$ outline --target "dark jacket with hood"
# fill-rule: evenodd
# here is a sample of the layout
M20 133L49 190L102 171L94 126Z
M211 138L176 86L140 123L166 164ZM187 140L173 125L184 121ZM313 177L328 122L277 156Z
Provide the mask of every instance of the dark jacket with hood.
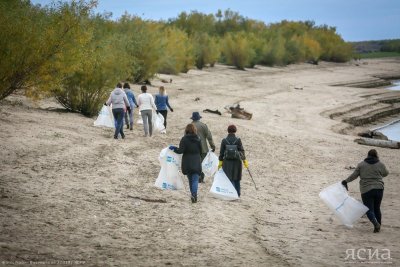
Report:
M354 180L360 175L360 189L361 195L373 189L384 189L383 177L386 177L389 173L383 163L379 161L379 159L375 157L367 157L365 160L359 163L354 171L345 181L350 182Z
M230 133L227 137L222 140L220 150L219 160L224 162L223 163L222 168L229 179L232 180L236 181L237 180L241 180L242 174L242 160L245 160L245 152L240 138L236 137L236 135L232 133ZM241 158L241 159L232 160L226 159L224 159L225 152L226 148L226 145L228 145L228 143L237 145L237 148L240 154Z
M175 153L182 154L182 164L181 168L184 175L189 175L195 173L200 175L202 171L201 162L201 144L199 136L195 134L187 134L181 138L181 142L180 140L179 148L175 149Z

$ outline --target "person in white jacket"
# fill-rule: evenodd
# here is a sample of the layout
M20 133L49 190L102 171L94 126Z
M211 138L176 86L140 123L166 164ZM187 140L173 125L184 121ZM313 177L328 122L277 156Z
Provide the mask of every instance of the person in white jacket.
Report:
M111 93L109 98L105 104L105 105L109 105L112 104L112 110L115 121L115 128L114 139L118 139L118 135L120 134L122 139L126 138L125 137L123 130L123 124L124 126L123 120L126 108L129 111L131 107L127 97L125 93L122 89L122 84L118 83L116 87Z
M144 84L141 88L142 93L138 97L138 102L139 108L143 121L144 130L145 134L145 137L150 136L151 138L152 134L152 117L153 111L157 110L156 105L155 105L153 96L151 94L147 93L147 88Z

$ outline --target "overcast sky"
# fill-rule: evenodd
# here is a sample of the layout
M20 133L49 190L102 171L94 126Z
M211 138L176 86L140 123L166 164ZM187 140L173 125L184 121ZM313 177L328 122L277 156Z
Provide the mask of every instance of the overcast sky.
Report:
M180 13L184 11L189 12L193 10L208 14L212 13L215 14L219 8L223 11L229 8L234 11L239 12L242 16L263 21L267 24L281 21L285 19L295 21L313 20L318 25L325 24L336 27L338 33L347 41L377 40L386 39L400 39L400 0L98 0L99 4L96 11L100 13L107 12L113 12L113 18L117 18L126 11L130 14L139 16L143 18L156 20L174 18ZM45 5L51 3L53 0L31 0L32 3Z

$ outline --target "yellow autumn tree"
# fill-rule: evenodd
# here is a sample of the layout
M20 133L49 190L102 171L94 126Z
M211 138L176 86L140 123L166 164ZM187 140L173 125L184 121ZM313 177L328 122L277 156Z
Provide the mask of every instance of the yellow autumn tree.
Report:
M162 33L160 37L164 45L164 52L160 60L158 72L162 73L171 74L177 74L180 72L187 72L194 64L194 56L192 51L193 49L191 42L190 43L187 33L174 27L172 28L166 28Z
M224 37L222 41L222 53L227 64L235 66L238 69L243 70L247 67L251 67L251 63L255 56L255 52L247 38L246 33L242 32L237 33L227 33Z
M109 95L111 91L119 81L124 80L129 74L129 66L130 62L124 47L124 41L121 35L114 31L112 22L106 20L100 16L93 18L91 24L93 33L90 42L81 48L81 63L80 68L70 75L64 78L62 82L59 86L53 88L53 93L56 99L68 110L79 112L86 116L92 116L96 114Z
M303 40L305 48L306 49L305 54L306 60L308 60L317 63L319 60L321 53L321 47L319 43L315 40L309 37L310 36L305 36Z
M49 91L54 85L59 83L63 78L79 66L79 48L87 42L90 37L85 28L89 13L96 3L92 1L76 1L69 3L58 2L49 7L34 6L28 1L11 0L0 2L0 100L18 89L26 89L26 93L34 98Z

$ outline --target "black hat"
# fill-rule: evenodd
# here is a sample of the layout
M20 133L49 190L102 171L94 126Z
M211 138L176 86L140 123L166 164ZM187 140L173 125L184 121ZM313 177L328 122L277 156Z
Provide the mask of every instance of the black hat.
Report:
M194 121L197 121L201 119L202 118L199 113L200 112L193 112L192 115L191 119Z

